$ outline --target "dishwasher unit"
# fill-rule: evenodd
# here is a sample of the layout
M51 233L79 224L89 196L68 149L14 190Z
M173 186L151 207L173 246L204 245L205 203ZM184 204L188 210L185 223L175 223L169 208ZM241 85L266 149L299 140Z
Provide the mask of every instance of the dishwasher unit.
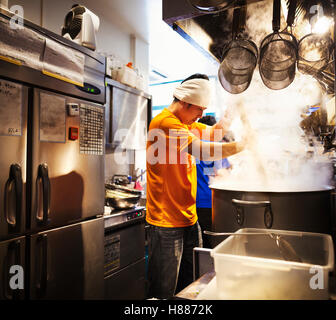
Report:
M145 251L145 207L136 207L136 208L125 210L115 210L104 216L104 284L105 300L141 300L146 298L146 281L145 276L146 272Z

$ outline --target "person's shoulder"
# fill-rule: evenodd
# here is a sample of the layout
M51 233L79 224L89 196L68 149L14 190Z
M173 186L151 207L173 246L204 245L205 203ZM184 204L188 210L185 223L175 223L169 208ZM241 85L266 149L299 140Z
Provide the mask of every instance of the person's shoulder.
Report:
M169 129L174 129L183 130L187 129L187 126L182 123L177 117L168 110L164 109L161 113L154 118L151 123L152 128Z
M168 115L166 111L166 109L164 109L151 120L150 124L150 128L158 128L160 127L162 122Z

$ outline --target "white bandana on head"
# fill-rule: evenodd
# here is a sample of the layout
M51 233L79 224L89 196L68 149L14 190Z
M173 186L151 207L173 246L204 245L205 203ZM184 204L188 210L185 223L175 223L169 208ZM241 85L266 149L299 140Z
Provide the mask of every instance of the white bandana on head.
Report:
M174 97L184 102L205 108L209 107L211 96L211 86L210 81L205 79L196 78L194 79L188 80L182 83L175 89L174 93Z

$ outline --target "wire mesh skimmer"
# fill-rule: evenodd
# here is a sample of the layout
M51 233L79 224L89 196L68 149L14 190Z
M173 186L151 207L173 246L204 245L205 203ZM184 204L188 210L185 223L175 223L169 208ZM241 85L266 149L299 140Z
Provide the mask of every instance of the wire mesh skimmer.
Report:
M232 40L223 48L223 56L218 73L219 81L225 90L233 94L238 94L244 91L249 87L258 59L258 47L251 41L242 37L245 26L246 18L246 6L235 9L233 15L233 23Z
M298 46L297 41L293 34L287 30L292 28L295 16L296 0L291 0L287 18L287 28L283 31L279 32L280 28L280 13L281 5L280 0L274 0L273 5L273 19L272 23L273 27L273 33L268 35L261 43L259 68L260 74L264 84L269 88L275 90L284 89L292 83L295 77Z

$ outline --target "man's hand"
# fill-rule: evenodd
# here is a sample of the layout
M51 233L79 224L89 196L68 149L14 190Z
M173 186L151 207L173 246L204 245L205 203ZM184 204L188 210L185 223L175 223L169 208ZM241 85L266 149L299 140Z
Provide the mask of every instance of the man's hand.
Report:
M227 109L224 113L223 117L221 119L218 123L219 126L226 132L228 131L230 127L233 120L233 117L231 112Z
M211 127L210 136L210 141L221 141L226 133L229 129L231 125L233 119L228 111L225 111L224 115L220 121L215 124Z

